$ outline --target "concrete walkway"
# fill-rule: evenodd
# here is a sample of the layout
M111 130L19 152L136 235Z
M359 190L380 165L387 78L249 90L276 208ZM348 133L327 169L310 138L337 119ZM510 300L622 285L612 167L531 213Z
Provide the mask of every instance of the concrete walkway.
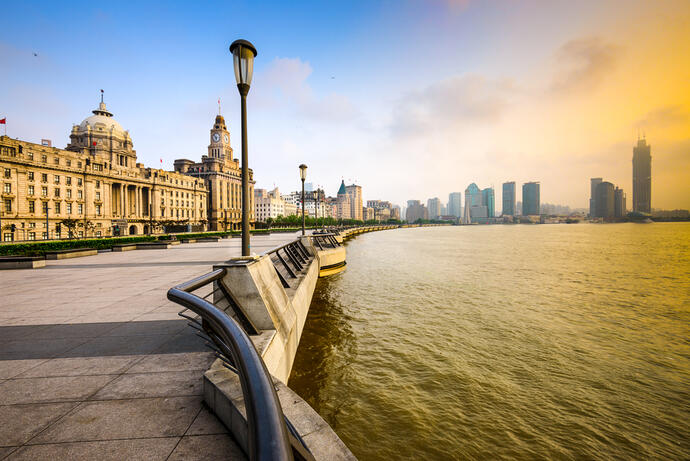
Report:
M0 271L0 459L50 459L149 460L244 459L243 454L223 426L202 404L201 377L214 358L212 353L177 314L182 309L166 299L166 291L174 285L208 272L213 264L240 255L240 238L211 243L183 244L167 250L140 250L59 261L48 261L45 269ZM296 233L252 237L252 252L260 253L294 239Z

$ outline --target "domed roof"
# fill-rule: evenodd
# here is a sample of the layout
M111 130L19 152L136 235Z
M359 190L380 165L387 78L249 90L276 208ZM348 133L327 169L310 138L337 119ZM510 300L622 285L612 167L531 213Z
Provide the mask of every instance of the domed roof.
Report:
M105 102L101 102L98 109L92 111L94 115L92 115L83 120L79 126L80 130L86 130L88 125L93 129L103 128L106 132L111 130L123 133L125 131L122 127L113 117L112 113L107 111Z

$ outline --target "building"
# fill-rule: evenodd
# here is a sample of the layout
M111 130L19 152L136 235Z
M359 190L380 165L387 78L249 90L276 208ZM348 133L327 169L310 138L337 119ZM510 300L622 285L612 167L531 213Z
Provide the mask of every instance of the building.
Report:
M2 177L2 214L3 240L34 240L50 238L93 237L145 234L164 230L205 229L207 214L207 190L204 181L173 172L150 168L138 163L131 137L114 118L102 98L98 108L71 130L70 142L65 149L53 148L50 141L39 144L0 136L0 173Z
M362 190L361 186L353 184L352 185L346 186L345 190L350 199L350 208L351 206L350 214L351 218L357 220L364 220L363 211L363 205Z
M529 182L522 185L522 216L539 215L540 213L540 182Z
M465 190L465 204L463 222L467 224L488 218L488 209L483 202L483 195L481 191L475 183L471 183Z
M482 204L487 207L487 216L492 219L495 215L495 196L493 187L482 190Z
M274 219L280 216L287 216L285 203L277 187L268 192L266 189L254 189L254 199L255 209L254 214L257 222L266 222L269 218Z
M458 218L462 217L462 194L459 192L453 192L449 194L447 210L447 214L454 216Z
M437 220L442 214L442 208L440 199L436 197L427 200L428 219L433 220Z
M633 212L651 213L651 146L646 143L646 139L644 137L638 140L637 146L633 148Z
M399 206L395 205L391 208L391 212L390 219L399 220L397 221L401 220L401 209Z
M503 183L502 188L502 216L516 216L516 196L515 181L509 182Z
M595 216L602 218L611 218L615 216L615 194L614 185L608 181L604 181L597 185L595 196L595 202L596 206L595 211Z
M413 223L419 220L428 220L429 216L427 208L418 200L408 200L407 204L406 215L406 222Z
M590 216L593 217L596 215L596 190L598 185L602 183L603 179L601 178L590 178Z
M626 205L626 196L623 190L617 187L616 187L614 191L614 217L623 217L627 214Z
M214 123L210 131L210 143L207 149L207 155L203 155L199 164L187 159L177 159L174 163L175 172L204 180L208 193L208 218L209 228L214 231L225 230L241 230L242 214L242 182L241 167L238 160L233 158L233 151L230 145L230 134L226 126L223 116L219 114L215 118ZM249 196L250 226L254 221L254 188L253 171L249 169Z
M336 203L336 215L337 219L352 219L352 208L350 195L348 193L345 185L343 180L337 194Z

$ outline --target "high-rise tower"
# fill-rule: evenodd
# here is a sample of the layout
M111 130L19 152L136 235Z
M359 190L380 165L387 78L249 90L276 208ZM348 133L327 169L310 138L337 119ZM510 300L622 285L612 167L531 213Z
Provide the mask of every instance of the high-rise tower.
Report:
M647 213L651 213L651 146L646 143L646 139L644 137L638 140L637 146L633 148L633 211Z

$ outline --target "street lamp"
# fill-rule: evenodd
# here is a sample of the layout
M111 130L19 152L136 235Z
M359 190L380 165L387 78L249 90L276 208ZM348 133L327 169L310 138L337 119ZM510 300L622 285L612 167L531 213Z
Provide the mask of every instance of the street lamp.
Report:
M304 164L299 165L300 172L300 176L302 184L302 192L301 196L302 206L302 235L305 235L305 183L307 166Z
M255 47L248 41L240 39L235 41L231 44L229 49L233 56L234 69L237 85L241 98L242 151L242 256L250 256L249 206L249 189L248 166L246 107L246 97L249 91L253 72L253 62L254 58L257 54Z

